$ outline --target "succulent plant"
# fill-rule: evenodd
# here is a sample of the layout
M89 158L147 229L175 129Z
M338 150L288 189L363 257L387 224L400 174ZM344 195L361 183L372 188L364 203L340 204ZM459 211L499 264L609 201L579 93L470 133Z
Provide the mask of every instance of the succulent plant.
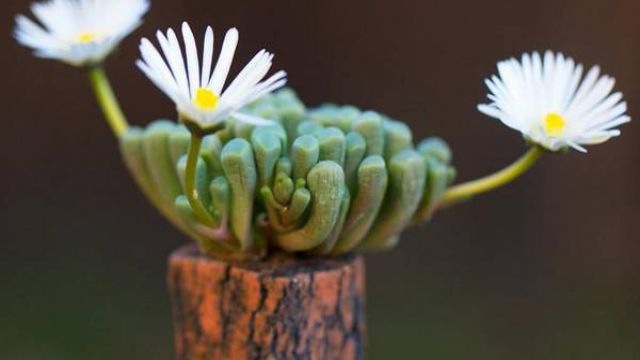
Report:
M205 254L226 258L259 259L273 250L319 256L339 255L355 250L383 250L395 246L404 227L427 220L436 210L502 187L524 174L547 152L561 152L571 148L586 153L585 145L597 145L621 134L619 126L630 121L622 92L613 92L614 80L594 66L582 77L583 65L560 53L524 53L519 61L514 58L498 62L498 74L486 79L489 103L477 105L479 111L522 133L529 149L519 159L495 173L450 187L455 174L448 145L439 138L428 138L415 146L409 127L374 111L362 111L352 106L325 105L308 110L291 89L280 90L288 80L284 69L269 75L274 55L264 49L258 52L234 78L229 75L239 37L237 28L227 30L218 57L214 63L214 28L206 28L201 52L188 22L181 23L183 45L173 29L156 32L158 45L143 37L137 67L175 104L179 121L157 120L145 128L130 127L101 64L123 38L139 25L150 4L145 0L99 4L92 0L67 7L56 1L34 4L32 10L39 23L59 26L71 24L64 34L20 15L16 18L15 39L33 50L36 56L55 59L87 70L93 90L106 119L119 141L125 162L142 190L168 219L197 241ZM94 20L96 26L85 26L84 17ZM106 29L95 34L90 28Z
M260 127L229 121L225 129L203 139L196 171L196 185L201 203L211 216L212 221L206 224L196 218L184 192L186 159L191 137L190 133L184 126L173 121L158 120L143 128L131 127L121 138L121 150L127 166L152 203L172 222L196 241L204 252L212 256L253 259L265 256L270 249L321 256L337 255L356 250L381 250L391 248L396 244L403 229L411 223L424 221L430 217L455 174L448 145L440 138L429 138L414 146L411 132L406 125L373 111L362 111L352 106L325 105L308 110L291 89L285 89L261 99L244 110L248 113L275 120L273 125Z

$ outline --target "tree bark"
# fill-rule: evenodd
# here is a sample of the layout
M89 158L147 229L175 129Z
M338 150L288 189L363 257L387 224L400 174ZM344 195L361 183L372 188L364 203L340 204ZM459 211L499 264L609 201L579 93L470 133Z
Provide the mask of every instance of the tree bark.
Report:
M363 259L355 255L321 259L296 259L280 255L261 262L245 263L231 263L205 257L192 245L176 250L169 258L168 283L173 305L176 353L178 360L225 359L363 359L365 340L365 271Z

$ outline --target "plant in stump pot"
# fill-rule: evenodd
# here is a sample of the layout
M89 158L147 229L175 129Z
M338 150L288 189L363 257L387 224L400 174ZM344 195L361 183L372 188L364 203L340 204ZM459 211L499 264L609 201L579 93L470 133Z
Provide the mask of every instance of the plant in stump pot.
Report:
M238 30L228 29L217 50L212 27L207 27L200 46L189 25L183 22L181 31L157 31L156 43L143 37L137 66L177 107L177 120L156 120L143 128L129 127L101 65L119 42L139 25L150 4L145 0L53 0L31 6L37 22L18 15L15 37L22 44L34 49L37 56L60 60L87 71L99 103L120 144L123 160L140 189L162 214L196 243L177 249L169 258L167 279L173 306L176 349L178 359L359 359L365 354L365 267L360 252L389 250L396 246L405 227L427 221L438 210L507 184L525 172L546 152L561 152L571 148L585 152L584 146L603 142L620 134L616 127L629 121L621 93L612 93L613 80L594 67L583 77L583 67L567 57L553 52L524 54L521 60L511 59L498 63L498 75L487 79L490 103L478 106L480 111L521 132L529 149L519 160L490 176L453 186L455 174L451 151L442 139L434 137L415 142L407 124L375 111L331 104L309 109L286 84L286 73L282 70L269 75L274 55L261 49L234 77L229 74L238 40Z

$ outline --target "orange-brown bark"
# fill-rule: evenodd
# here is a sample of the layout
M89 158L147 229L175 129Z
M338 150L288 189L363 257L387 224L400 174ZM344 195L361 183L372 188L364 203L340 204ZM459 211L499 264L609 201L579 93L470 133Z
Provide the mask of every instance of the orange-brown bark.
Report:
M309 259L273 258L263 262L251 263L230 263L204 257L193 247L183 247L172 254L169 261L168 281L173 303L177 359L182 360L223 359L362 359L365 335L364 303L365 295L364 282L365 272L362 258L354 255L328 259Z

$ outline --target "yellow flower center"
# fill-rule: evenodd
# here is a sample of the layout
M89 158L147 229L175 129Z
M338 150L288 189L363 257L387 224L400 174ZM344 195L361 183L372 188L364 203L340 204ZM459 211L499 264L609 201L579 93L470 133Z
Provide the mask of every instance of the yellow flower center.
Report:
M76 42L82 44L84 44L92 42L96 40L97 40L97 35L93 33L82 33L76 38Z
M208 89L204 88L197 88L194 100L194 104L201 110L205 111L206 110L214 110L218 106L219 100L219 96L212 91Z
M566 122L564 118L560 115L556 113L550 113L545 117L543 126L544 130L548 136L556 137L562 134L566 126Z

